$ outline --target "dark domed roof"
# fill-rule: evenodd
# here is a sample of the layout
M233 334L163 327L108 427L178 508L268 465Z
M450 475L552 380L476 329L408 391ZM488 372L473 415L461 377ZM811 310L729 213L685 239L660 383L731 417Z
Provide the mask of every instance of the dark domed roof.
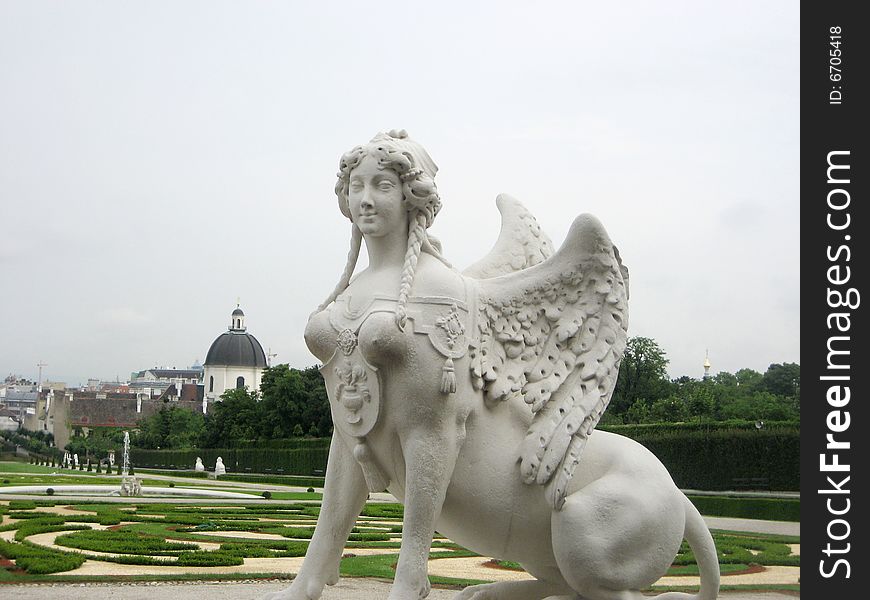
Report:
M232 316L244 316L244 312L239 308L237 308L232 312Z
M209 366L222 366L255 367L265 368L267 365L265 353L257 339L243 330L230 330L219 336L210 347L204 365Z

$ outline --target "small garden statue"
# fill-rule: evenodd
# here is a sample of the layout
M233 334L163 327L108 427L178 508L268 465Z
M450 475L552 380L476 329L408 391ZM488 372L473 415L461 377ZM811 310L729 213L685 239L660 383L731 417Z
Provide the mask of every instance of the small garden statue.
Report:
M216 461L214 473L216 477L226 474L226 469L222 459L222 457L218 457Z
M536 579L471 586L458 593L457 600L635 600L668 570L685 536L697 560L701 581L698 595L669 592L657 598L714 600L718 594L719 572L716 550L705 522L656 457L634 440L594 429L611 398L628 334L628 272L602 224L589 214L577 217L557 252L530 213L517 201L503 194L497 201L502 217L501 235L489 255L462 272L452 266L428 231L443 205L434 180L437 168L427 152L403 131L390 131L342 155L335 189L341 213L351 221L351 249L337 286L309 318L305 334L307 346L321 362L334 422L321 513L304 562L289 588L268 596L274 600L315 600L325 585L337 583L344 546L369 493L387 489L405 505L401 547L389 600L419 600L429 594L427 563L435 530L478 554L520 563ZM369 267L351 279L364 241ZM575 183L569 173L540 173L539 177L559 177L567 184Z
M205 469L201 457L197 457L196 460L194 470L197 472L204 472Z
M133 476L127 476L122 479L121 486L121 496L141 496L142 492L141 479Z

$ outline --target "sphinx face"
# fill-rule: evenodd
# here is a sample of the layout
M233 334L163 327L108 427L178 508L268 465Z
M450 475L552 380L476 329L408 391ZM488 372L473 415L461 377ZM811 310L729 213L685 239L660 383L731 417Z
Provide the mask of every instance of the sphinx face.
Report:
M409 217L403 201L402 183L397 174L391 169L381 169L376 159L367 155L360 162L350 173L348 192L348 203L352 219L364 236L381 237L399 232L405 235L408 228Z

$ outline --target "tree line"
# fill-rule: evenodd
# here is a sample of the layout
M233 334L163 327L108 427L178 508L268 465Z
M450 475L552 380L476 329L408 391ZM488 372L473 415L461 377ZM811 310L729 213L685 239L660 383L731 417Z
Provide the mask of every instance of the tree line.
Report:
M177 407L167 407L140 422L139 430L131 436L131 443L140 448L218 448L235 447L247 441L301 437L326 437L332 434L331 413L324 383L318 367L314 366L299 370L284 363L265 369L259 390L231 389L222 394L221 401L209 406L209 414L205 415Z
M743 420L764 421L800 421L800 365L793 363L771 364L764 373L745 368L732 373L722 371L708 378L696 379L685 376L669 380L667 373L668 360L665 353L652 338L634 337L629 339L619 372L617 384L605 417L607 424L703 421Z
M629 339L621 365L616 388L602 422L607 425L664 422L693 422L736 420L769 421L799 421L800 366L793 363L771 364L764 373L743 368L735 373L721 372L707 379L694 379L686 376L670 380L667 373L668 360L665 352L652 338L634 337ZM188 410L169 406L141 422L139 430L132 434L131 442L139 448L168 449L241 447L247 441L307 437L324 437L332 434L332 425L328 398L318 366L298 370L281 364L265 369L259 390L235 389L226 391L206 416Z

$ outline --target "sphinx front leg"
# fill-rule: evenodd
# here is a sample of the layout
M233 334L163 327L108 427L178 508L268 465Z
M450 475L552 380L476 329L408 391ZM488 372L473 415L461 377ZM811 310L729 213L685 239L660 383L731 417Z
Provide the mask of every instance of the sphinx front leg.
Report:
M568 600L575 600L577 596L563 585L557 585L542 581L532 580L528 581L512 581L478 585L465 588L453 600L554 600L561 598Z
M324 585L332 585L338 582L340 561L346 541L366 501L368 491L361 469L337 433L333 433L327 466L321 510L313 536L299 573L287 589L267 595L263 600L317 600L321 595Z
M406 467L406 477L402 544L393 587L388 600L418 600L426 597L430 589L428 577L428 559L436 522L440 514L456 461L461 436L455 432L448 433L428 431L414 432L404 440L402 446Z

